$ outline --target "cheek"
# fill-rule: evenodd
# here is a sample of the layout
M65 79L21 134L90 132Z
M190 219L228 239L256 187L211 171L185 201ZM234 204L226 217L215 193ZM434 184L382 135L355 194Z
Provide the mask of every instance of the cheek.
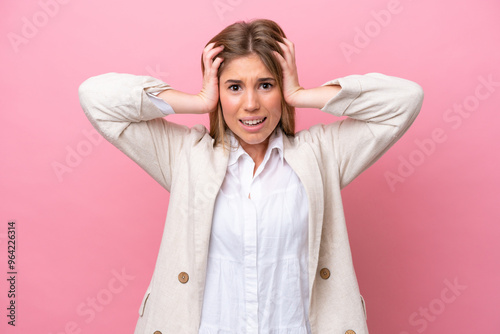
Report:
M238 109L238 100L233 97L231 97L225 94L220 94L220 99L221 105L223 112L224 115L230 115L235 113Z
M281 117L281 95L279 93L271 95L266 99L266 104L268 108L268 110L272 111L273 115L274 115L279 118Z
M222 110L222 114L225 122L228 126L232 127L232 124L236 122L235 117L239 109L238 108L238 104L232 99L226 96L221 95L220 97L220 101Z

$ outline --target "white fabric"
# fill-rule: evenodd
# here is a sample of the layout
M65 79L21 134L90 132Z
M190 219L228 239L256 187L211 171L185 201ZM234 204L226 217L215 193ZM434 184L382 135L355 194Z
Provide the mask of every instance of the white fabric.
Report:
M308 243L308 205L305 190L296 174L283 158L283 143L281 130L278 128L270 137L268 148L263 161L253 175L255 163L231 134L232 147L239 148L231 150L226 175L216 200L210 241L205 292L199 334L228 333L244 333L309 334L307 318L309 301L308 292Z
M231 149L226 175L216 200L209 249L206 283L199 334L245 333L304 334L310 333L307 316L309 303L307 270L308 250L308 203L304 187L295 173L283 158L283 141L281 129L277 128L271 135L264 159L254 174L255 163L230 131ZM148 93L153 103L167 114L174 110L162 98L157 101Z
M173 114L175 113L172 107L161 98L157 97L157 95L161 92L159 91L157 92L146 92L152 103L157 107L166 115Z

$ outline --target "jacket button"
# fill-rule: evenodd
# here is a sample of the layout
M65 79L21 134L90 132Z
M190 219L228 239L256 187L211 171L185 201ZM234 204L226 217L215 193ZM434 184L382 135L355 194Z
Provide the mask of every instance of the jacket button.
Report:
M357 333L353 330L350 329L346 331L345 334L355 334Z
M187 283L189 279L189 275L185 272L181 272L178 276L179 281L184 284ZM161 334L160 332L159 334Z
M162 332L160 331L156 331L152 334L162 334Z
M329 269L325 268L324 268L320 270L320 274L321 278L325 279L325 280L329 278L330 277L330 273ZM354 333L347 333L346 331L346 334L356 334Z

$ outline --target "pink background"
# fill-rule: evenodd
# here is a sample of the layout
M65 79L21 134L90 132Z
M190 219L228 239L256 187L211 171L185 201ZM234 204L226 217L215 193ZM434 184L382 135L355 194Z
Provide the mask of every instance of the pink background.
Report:
M300 84L310 88L340 76L378 72L414 80L425 89L423 109L413 126L391 150L343 191L347 222L357 276L366 304L370 333L499 333L500 256L499 197L499 158L500 46L498 42L500 3L496 0L432 1L428 0L298 1L283 0L123 1L44 0L0 3L1 127L0 212L0 332L5 333L133 333L140 303L152 275L170 195L120 151L94 133L78 102L77 88L89 76L113 71L155 76L182 90L195 94L201 87L200 53L206 42L223 28L237 20L266 17L277 21L296 45ZM7 326L7 221L17 222L17 270L16 327ZM298 129L337 119L318 110L298 110ZM208 127L207 116L173 116L169 120L190 125L202 122ZM485 79L496 83L485 86Z

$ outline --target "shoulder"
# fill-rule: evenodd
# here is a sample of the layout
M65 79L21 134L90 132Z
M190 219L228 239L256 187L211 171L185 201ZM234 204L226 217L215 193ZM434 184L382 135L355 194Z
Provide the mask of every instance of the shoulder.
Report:
M318 123L313 125L306 129L301 130L296 132L294 136L284 136L290 145L299 146L303 144L325 144L325 141L333 139L331 134L334 133L336 128L338 128L340 124L340 120L326 124L322 123Z
M169 136L172 140L181 141L186 147L193 147L201 145L208 146L213 146L214 140L210 135L209 130L202 124L197 124L190 127L186 125L172 122L162 119L162 122L166 128L166 131L170 132Z

